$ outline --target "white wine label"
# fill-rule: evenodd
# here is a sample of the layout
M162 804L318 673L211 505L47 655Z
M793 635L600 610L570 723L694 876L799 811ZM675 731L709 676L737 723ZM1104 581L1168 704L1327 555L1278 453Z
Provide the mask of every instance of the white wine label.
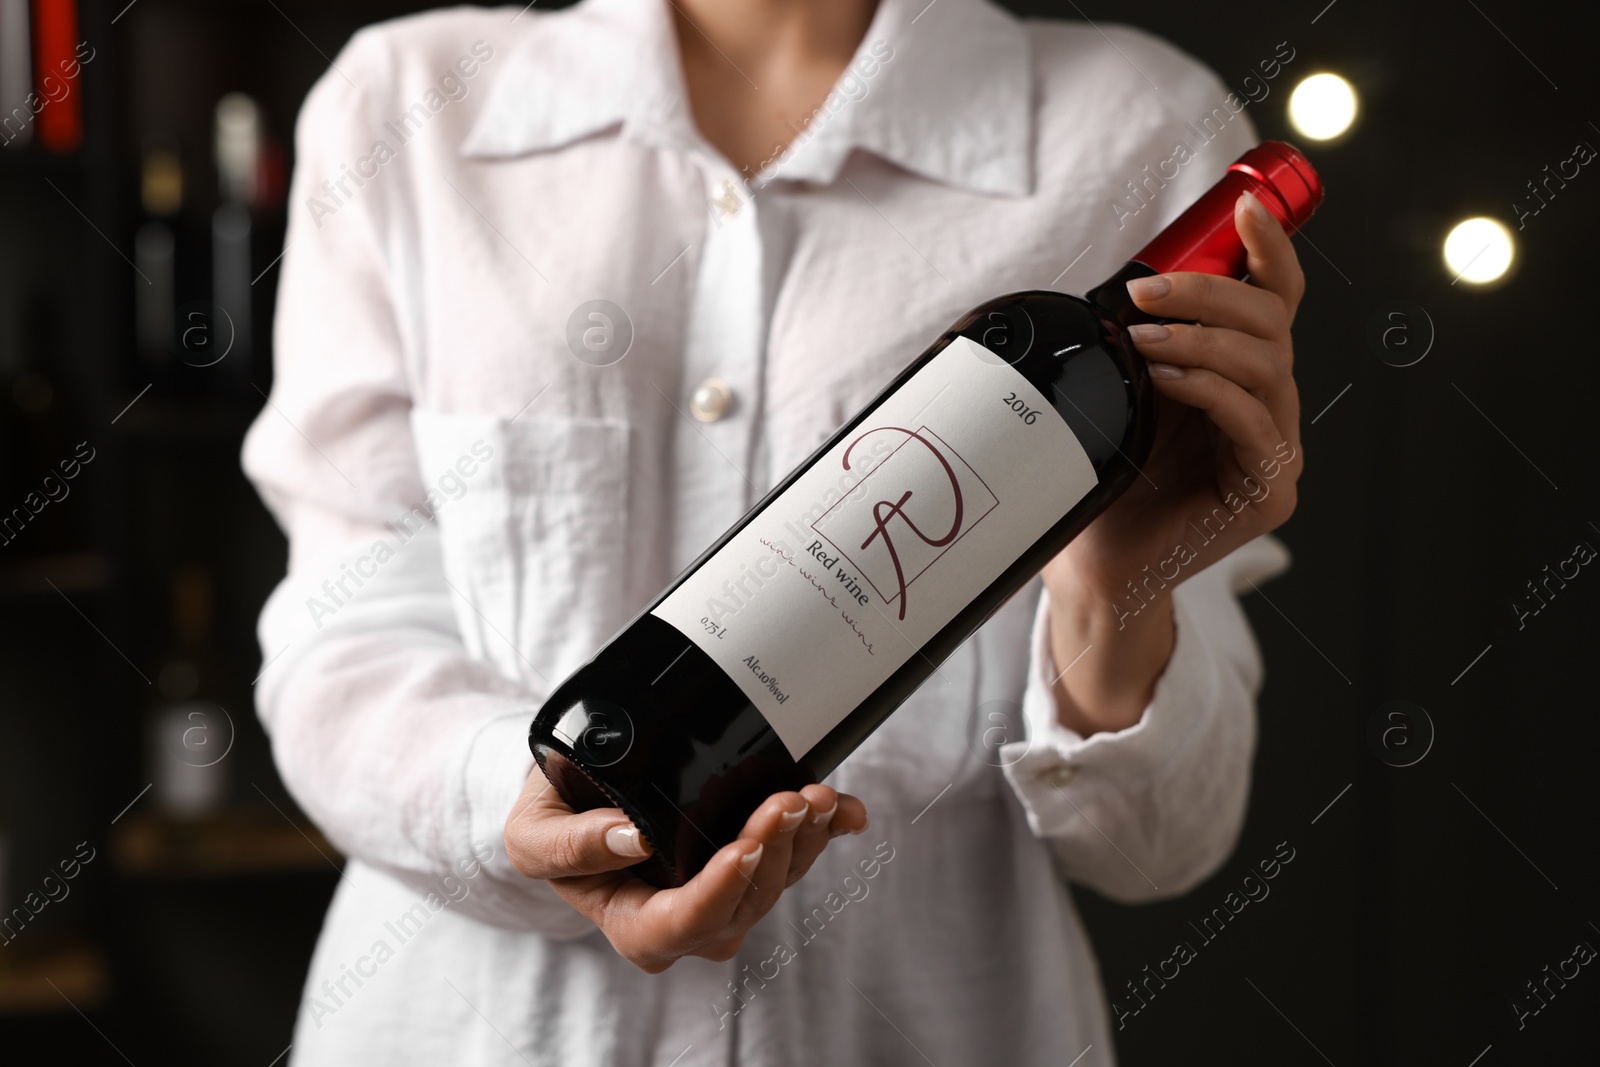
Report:
M827 453L652 610L722 666L768 720L793 757L799 760L1096 486L1096 474L1081 444L1041 394L1007 363L970 339L958 337Z

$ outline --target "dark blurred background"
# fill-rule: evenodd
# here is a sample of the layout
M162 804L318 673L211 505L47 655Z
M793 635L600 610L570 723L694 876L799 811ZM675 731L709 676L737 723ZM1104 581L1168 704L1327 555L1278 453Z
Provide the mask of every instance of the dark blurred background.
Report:
M1251 813L1233 860L1183 900L1130 909L1078 892L1120 1020L1123 1063L1469 1064L1594 1062L1600 972L1550 981L1581 942L1600 946L1594 701L1583 671L1596 646L1600 575L1581 562L1600 542L1593 443L1595 342L1582 323L1600 195L1600 169L1568 162L1599 145L1593 22L1564 7L1483 3L1058 3L1012 0L1024 14L1134 23L1179 43L1242 95L1261 134L1298 140L1324 174L1330 198L1299 244L1310 287L1296 327L1308 465L1298 512L1282 533L1297 559L1291 573L1245 601L1268 663ZM77 60L79 77L30 124L0 133L0 519L28 510L0 532L0 914L27 903L28 921L0 928L0 1048L70 1063L271 1064L289 1044L299 987L340 860L285 796L251 706L257 610L284 567L284 542L237 468L241 435L270 385L270 333L293 123L304 93L358 26L433 5L379 0L0 0L0 92L12 97L60 61ZM1319 71L1349 79L1361 108L1347 134L1318 144L1290 125L1291 90ZM1441 254L1451 228L1474 215L1500 219L1516 242L1512 269L1495 283L1473 283L1495 251L1458 277ZM1193 928L1283 842L1295 857L1213 942ZM1200 951L1166 987L1140 984L1183 940ZM1295 56L1267 83L1259 66L1286 42Z

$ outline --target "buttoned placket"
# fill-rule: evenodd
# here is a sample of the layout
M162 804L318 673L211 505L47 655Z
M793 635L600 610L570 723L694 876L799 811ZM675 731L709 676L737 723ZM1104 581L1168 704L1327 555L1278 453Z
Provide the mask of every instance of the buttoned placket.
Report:
M672 469L679 497L673 520L673 569L684 568L752 504L759 492L754 463L761 412L765 324L763 285L767 268L756 203L744 183L724 160L703 156L700 161L706 189L706 227L688 313L681 377L673 402L680 412L674 428Z

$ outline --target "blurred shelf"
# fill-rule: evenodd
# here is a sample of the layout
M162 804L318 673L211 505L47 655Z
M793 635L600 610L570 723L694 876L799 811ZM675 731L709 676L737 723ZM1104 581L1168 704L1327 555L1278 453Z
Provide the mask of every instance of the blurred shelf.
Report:
M129 405L117 419L117 430L144 438L188 442L198 439L241 439L262 405L261 400L229 402L210 397L189 398L151 395L131 395L120 403Z
M80 153L59 154L32 148L18 148L0 144L0 177L10 176L36 178L67 179L75 178L79 172Z
M23 595L48 595L97 592L109 587L112 574L111 562L104 554L93 552L50 554L19 558L0 565L0 596Z
M157 813L129 813L112 829L111 848L114 869L123 876L149 878L223 878L255 875L339 872L340 855L310 823L289 821L272 809L239 808L186 819Z
M109 986L107 964L100 951L88 943L68 942L35 948L26 944L3 946L0 958L0 1015L13 1015L94 1010L105 1001ZM18 940L26 941L26 932Z

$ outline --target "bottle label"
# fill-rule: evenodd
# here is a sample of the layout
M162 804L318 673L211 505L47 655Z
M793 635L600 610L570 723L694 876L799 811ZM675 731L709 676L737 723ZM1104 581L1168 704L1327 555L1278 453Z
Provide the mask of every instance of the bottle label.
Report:
M966 337L958 337L907 381L658 604L651 613L675 627L726 671L766 718L794 758L799 760L1097 485L1090 457L1045 397L1005 361Z

